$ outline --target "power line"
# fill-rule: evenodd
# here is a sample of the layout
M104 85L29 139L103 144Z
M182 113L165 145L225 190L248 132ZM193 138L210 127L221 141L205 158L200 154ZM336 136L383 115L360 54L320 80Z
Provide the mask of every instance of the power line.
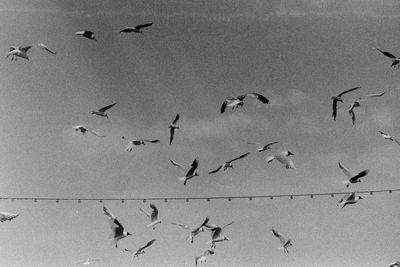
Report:
M216 196L184 197L153 197L131 198L85 198L87 197L80 198L72 197L74 198L54 197L0 197L0 200L23 201L31 201L35 202L42 201L55 201L57 204L61 201L69 201L81 203L83 201L96 201L100 202L107 201L119 201L123 203L127 201L139 201L143 202L150 201L162 201L166 202L171 201L184 201L188 202L192 200L204 200L208 201L215 200L226 200L231 201L235 199L243 200L264 199L287 198L291 199L303 197L311 198L311 199L317 196L328 196L333 197L336 195L344 195L355 191L346 191L348 192L341 191L343 192L334 192L312 193L283 194L259 195L226 196ZM399 189L370 190L360 191L356 191L359 194L368 194L372 195L375 193L389 193L396 192L400 191L400 187Z

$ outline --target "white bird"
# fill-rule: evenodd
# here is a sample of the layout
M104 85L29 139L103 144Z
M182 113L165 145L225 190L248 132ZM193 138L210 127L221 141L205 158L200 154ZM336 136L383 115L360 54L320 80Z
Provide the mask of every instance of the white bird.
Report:
M102 137L101 138L105 137L104 135L100 135L93 131L87 127L83 125L76 125L78 126L73 126L73 129L76 131L78 131L82 133L83 136L86 132L89 132L98 137Z
M209 217L207 216L201 225L195 228L192 228L183 224L176 223L174 222L170 222L171 224L176 225L186 230L189 230L190 232L189 236L187 236L187 241L190 241L192 244L194 241L194 237L198 235L199 233L204 232L204 229L206 225L209 221Z
M177 122L178 121L180 116L178 115L180 114L177 114L174 120L171 125L167 126L170 128L170 143L171 145L174 136L175 130L175 129L179 129L179 125L178 127Z
M350 92L358 89L362 87L355 87L344 91L340 93L336 96L332 96L331 98L333 102L332 105L332 116L334 120L336 120L337 110L337 102L341 102L343 103L342 95L343 95Z
M197 168L199 163L199 159L196 157L192 163L190 168L187 172L184 177L180 177L178 178L179 180L184 182L184 185L186 185L187 181L190 179L195 178L193 177L198 176L200 175L196 172L195 171ZM182 170L186 170L184 169L186 168L176 162L172 160L169 161L173 164L173 165L178 167Z
M392 263L388 266L391 267L400 267L400 261L397 261Z
M99 259L91 259L89 258L85 261L79 262L74 265L79 265L88 266L94 262L98 261L102 261Z
M285 165L287 169L296 169L296 168L293 162L289 157L290 155L294 155L292 152L288 151L284 151L277 154L269 156L265 159L267 163L269 163L273 161L275 159L279 161L281 163Z
M110 217L109 222L112 232L111 236L113 239L113 244L115 244L116 249L117 247L117 243L119 240L128 236L132 234L128 233L130 232L124 231L124 228L121 223L117 220L116 216L112 213L110 209L108 209L104 204L103 209L105 214Z
M400 145L400 141L394 138L388 134L385 133L381 131L378 131L384 139L390 140L395 142L399 145Z
M246 96L256 97L258 100L264 104L269 104L269 100L265 97L260 94L256 93L247 93L247 94L236 97L230 97L225 99L221 107L220 112L223 113L225 112L226 107L231 107L233 111L233 109L244 105L244 102L243 102Z
M397 57L390 53L390 52L379 50L381 49L375 48L376 49L384 55L392 60L392 62L391 66L395 68L396 66L399 67L400 67L400 65L398 65L400 62L400 57Z
M286 239L283 235L272 228L272 231L275 237L277 237L280 241L282 245L283 246L278 249L283 249L284 251L284 253L288 253L288 247L289 247L293 245L291 240L290 239Z
M135 252L131 250L129 250L125 248L125 251L129 252L134 253L134 257L136 257L146 252L144 250L148 247L152 245L156 240L154 239L150 241L147 244L140 248Z
M37 46L42 49L50 53L55 55L57 53L53 51L48 48L45 44L41 43L40 42Z
M131 152L134 146L145 145L145 143L158 143L161 141L159 140L150 140L138 139L140 140L135 140L129 141L127 147L126 146L126 151ZM125 140L126 140L125 136L122 136L122 139Z
M148 227L152 227L154 231L157 224L161 224L161 220L158 219L158 210L156 206L152 203L150 205L151 210L152 208L152 213L150 214L146 212L142 209L139 206L139 210L144 213L144 214L150 218L151 222L151 223L146 226Z
M148 27L152 26L153 23L152 22L150 23L142 24L131 27L126 26L123 30L120 31L120 33L125 33L132 32L139 33L143 33L142 29Z
M228 239L227 237L223 236L221 236L222 230L226 227L234 223L233 222L233 221L221 227L211 224L204 225L211 231L211 240L210 240L206 243L209 244L211 243L211 248L216 248L216 243L219 242L227 241Z
M199 263L206 262L208 256L215 254L216 253L212 250L206 250L204 253L199 256L195 257L195 266L199 265L197 264Z
M10 221L15 218L19 216L19 213L12 213L0 211L0 222L2 222L2 223L8 220L9 221Z
M250 142L247 143L250 144L254 144L258 146L257 150L259 151L257 152L262 152L270 149L270 146L274 144L279 143L278 141L270 143L269 143L265 145L264 145L260 143L254 142L256 143Z
M93 32L89 30L85 30L83 31L79 31L74 33L77 35L82 36L87 38L93 40L97 41Z
M384 95L384 92L380 93L367 95L365 98L360 98L354 101L350 106L348 110L350 117L351 115L352 120L352 124L354 125L356 120L354 110L354 108L359 107L360 107L361 103L362 102L366 101L371 98L378 97L380 97Z
M246 153L238 157L231 160L227 161L223 164L221 165L216 169L209 172L209 174L212 174L218 172L222 167L224 171L228 169L226 168L230 168L234 169L233 168L232 162L243 158L249 155L251 153L249 152Z
M340 163L342 162L338 162L338 166L349 179L342 182L347 186L345 187L349 187L349 184L352 183L358 183L362 181L360 179L365 176L369 173L369 170L364 170L355 175L352 174L345 166Z
M92 110L91 113L92 114L108 118L108 114L104 113L109 109L111 108L117 103L112 103L114 104L108 105L97 110Z
M357 203L360 199L364 199L360 196L356 195L356 192L346 194L342 199L340 199L337 205L340 206L341 204L343 209L346 205L353 204Z
M16 47L18 46L12 46L7 54L6 59L11 55L11 61L15 60L16 62L19 56L20 57L25 59L29 61L29 58L27 54L28 50L33 46L22 46Z

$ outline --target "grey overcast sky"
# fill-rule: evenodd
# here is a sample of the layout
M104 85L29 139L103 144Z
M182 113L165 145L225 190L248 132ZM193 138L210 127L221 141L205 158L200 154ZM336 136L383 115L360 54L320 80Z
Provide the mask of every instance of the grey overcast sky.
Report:
M391 68L389 59L378 52L374 47L400 55L400 3L396 0L303 0L139 1L1 0L0 5L0 47L5 57L11 46L34 45L29 52L30 60L2 61L0 65L0 162L0 196L23 197L89 197L98 198L222 196L347 191L342 182L346 178L336 164L339 160L353 172L369 169L370 173L360 184L352 185L349 190L399 188L400 146L379 136L378 129L400 138L400 70ZM207 216L218 226L234 220L233 225L224 230L229 241L217 245L216 253L203 266L386 266L400 258L399 194L366 195L359 203L341 209L336 205L340 196L295 199L173 202L155 202L165 222L154 231L146 227L149 220L138 211L138 207L149 209L148 203L128 202L105 202L132 235L120 241L118 250L112 246L107 218L99 202L32 202L1 200L1 211L22 212L18 218L0 225L0 266L70 266L89 257L102 259L96 266L194 266L194 257L208 249L209 233L200 234L193 245L185 241L186 233L166 221L197 225ZM253 98L245 99L245 107L219 114L220 106L226 97L239 95L256 91L270 99L271 104L263 105ZM185 186L176 178L182 175L168 160L174 160L188 166L196 156L200 157L199 175ZM287 170L276 161L267 165L264 157L283 150L291 150L297 170ZM357 121L354 127L346 110L352 101L366 94L385 92L384 96L364 103L356 111ZM362 88L344 96L344 103L340 103L336 122L331 119L331 96L356 85ZM137 147L130 153L126 151L122 135L128 138L161 139L161 143ZM251 155L235 163L235 169L210 175L206 174L223 162L249 151ZM271 233L272 226L294 241L288 255L277 249L279 242ZM123 249L135 250L153 238L157 240L145 254L134 260ZM123 27L154 22L143 34L119 34ZM84 123L106 138L77 134L71 127ZM109 119L91 115L90 111L114 102L118 104L109 111ZM173 144L169 146L169 126L177 112L181 117ZM267 152L259 153L248 142L266 142L280 141ZM75 31L93 30L99 42L76 36ZM36 43L44 43L58 53L52 55L36 47Z

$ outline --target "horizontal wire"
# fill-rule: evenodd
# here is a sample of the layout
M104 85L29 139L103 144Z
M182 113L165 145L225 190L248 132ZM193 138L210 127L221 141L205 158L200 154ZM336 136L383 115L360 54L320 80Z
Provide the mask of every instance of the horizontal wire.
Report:
M331 196L348 194L355 191L347 191L348 192L334 192L312 193L283 194L259 195L235 196L211 196L207 197L203 196L197 197L154 197L132 198L71 198L43 197L1 197L0 195L0 200L23 201L56 201L57 203L61 201L75 201L79 202L86 201L97 201L101 202L106 201L119 201L123 202L128 201L140 201L144 202L149 201L184 201L188 202L191 200L205 200L209 201L214 200L226 200L230 201L234 199L246 199L250 200L267 198L271 199L278 198L288 198L292 199L296 197L308 197L313 198L316 196ZM400 191L400 189L386 189L382 190L372 190L356 191L359 194L368 194L372 195L375 193L390 193Z

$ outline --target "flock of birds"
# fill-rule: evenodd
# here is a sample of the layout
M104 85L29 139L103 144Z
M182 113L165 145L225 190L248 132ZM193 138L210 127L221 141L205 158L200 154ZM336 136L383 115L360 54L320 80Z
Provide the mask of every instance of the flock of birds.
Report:
M211 239L207 242L211 247L195 258L195 265L206 261L208 257L215 254L216 245L229 239L221 233L225 228L233 224L233 221L221 226L210 223L210 218L206 217L202 223L195 227L190 227L186 225L174 222L169 222L170 224L178 226L188 232L187 241L193 243L196 236L205 231L210 231ZM103 208L104 214L108 217L114 246L118 249L118 241L131 235L123 226L109 208L104 205ZM236 109L243 106L246 97L252 97L258 100L262 104L269 104L270 102L266 97L258 93L251 92L235 97L229 97L224 100L220 109L221 114L225 113L227 108ZM199 175L196 171L199 165L199 159L197 156L188 168L170 159L171 164L177 167L183 172L184 176L178 178L185 185L191 180ZM295 165L290 157L295 154L290 151L283 151L266 157L265 161L269 163L275 160L282 164L288 169L296 169ZM357 173L351 173L341 162L337 162L339 167L347 178L343 183L347 188L351 184L360 183L362 178L366 176L370 171L366 169ZM350 116L353 126L356 122L355 110L364 102L371 99L382 97L385 92L381 92L367 95L352 102L347 110ZM28 52L33 46L12 46L6 56L6 58L11 57L11 61L17 61L18 58L29 60ZM157 225L161 224L158 208L152 202L150 205L151 212L146 211L139 207L140 212L149 218L150 222L147 226L155 230ZM226 171L233 168L233 162L243 159L250 155L250 151L226 161L208 172L209 175L214 174L220 171ZM341 92L335 96L332 96L332 117L335 121L337 117L338 102L344 103L343 96L362 88L358 86ZM131 152L136 146L160 143L159 139L150 140L146 139L140 139L128 140L124 135L121 138L128 141L126 151ZM293 245L292 241L279 232L272 228L272 233L279 241L281 245L280 249L285 253L289 252L288 248ZM338 206L344 207L348 205L357 203L362 197L358 195L356 191L347 194L338 202ZM181 128L178 124L181 115L177 114L169 126L169 144L172 145L176 131ZM137 257L141 255L155 243L157 239L152 239L136 250L132 250L125 248L124 251L131 253L133 257ZM143 29L150 27L154 23L148 23L122 29L119 33L143 33ZM72 128L83 135L89 133L100 138L107 137L94 131L89 127L85 125L77 125ZM116 102L93 111L92 109L91 114L106 118L110 118L107 112L117 104ZM392 61L392 67L400 67L400 57L397 57L388 52L375 48ZM278 140L265 144L250 142L248 144L257 145L257 152L263 152L269 150L271 146L277 144ZM10 221L19 216L19 213L0 212L0 222ZM75 34L92 40L97 41L94 32L87 30L75 32ZM388 134L381 131L379 131L382 137L387 140L393 141L400 146L400 142ZM38 43L37 47L54 55L57 53L42 43ZM88 259L78 264L86 266L101 259ZM400 266L400 262L394 262L390 266Z

